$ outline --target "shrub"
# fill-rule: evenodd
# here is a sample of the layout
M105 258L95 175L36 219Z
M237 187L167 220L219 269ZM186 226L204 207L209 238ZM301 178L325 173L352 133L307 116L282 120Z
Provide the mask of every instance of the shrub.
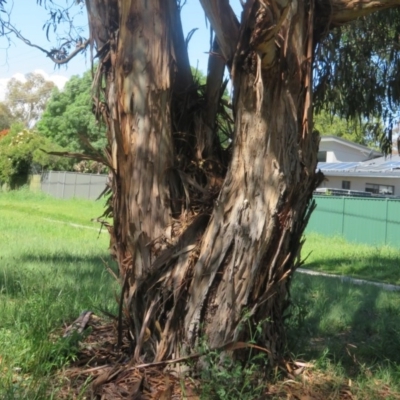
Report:
M4 129L0 131L0 140L8 134L10 130L8 129Z
M40 172L44 169L60 170L69 169L71 161L60 157L47 154L48 151L62 151L63 149L53 143L48 139L42 136L35 131L24 129L20 129L21 125L16 125L12 127L7 135L0 139L0 182L8 184L12 188L27 182L28 175L31 171Z

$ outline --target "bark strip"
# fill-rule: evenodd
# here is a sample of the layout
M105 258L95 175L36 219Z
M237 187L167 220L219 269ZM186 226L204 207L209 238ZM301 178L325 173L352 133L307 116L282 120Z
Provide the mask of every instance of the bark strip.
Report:
M101 61L95 81L101 90L103 78L105 102L97 101L97 107L106 121L109 148L107 153L112 172L112 196L111 207L114 225L110 228L112 249L118 261L123 289L124 306L120 311L120 326L125 315L129 333L135 345L133 362L161 361L193 353L201 338L207 338L210 348L225 349L227 343L249 341L255 325L263 326L258 342L266 350L272 364L278 362L283 352L285 340L284 319L291 276L297 267L303 232L313 207L312 193L322 178L316 171L319 137L312 132L312 68L314 41L323 23L329 28L379 9L400 4L400 0L381 0L374 2L334 0L326 4L303 0L247 0L240 26L227 0L200 0L216 34L203 108L196 109L200 99L191 74L176 0L153 0L141 1L87 0L92 43ZM231 71L233 85L235 127L231 157L228 165L216 150L216 118L225 63ZM314 4L323 10L321 15L316 15Z

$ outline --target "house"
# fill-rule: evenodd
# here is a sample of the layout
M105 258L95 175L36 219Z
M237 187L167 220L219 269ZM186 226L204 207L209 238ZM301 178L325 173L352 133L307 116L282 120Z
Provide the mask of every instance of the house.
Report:
M400 158L399 154L385 157L382 154L365 146L359 145L337 137L329 136L321 138L318 168L324 173L325 179L316 191L323 192L329 189L336 189L335 194L361 194L392 197L393 196L400 196Z
M369 160L377 157L381 157L383 154L366 146L361 145L336 136L322 136L321 138L318 155L318 161L321 162L333 163L342 162L359 162Z

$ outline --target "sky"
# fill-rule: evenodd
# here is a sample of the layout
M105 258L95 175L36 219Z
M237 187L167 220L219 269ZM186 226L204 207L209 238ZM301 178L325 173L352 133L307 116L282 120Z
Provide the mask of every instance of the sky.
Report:
M20 80L24 80L24 75L31 72L39 72L47 79L53 81L59 88L63 87L68 79L73 75L81 74L90 68L90 55L78 55L65 66L57 67L40 50L30 47L15 37L9 46L4 38L0 38L0 101L4 99L7 83L10 78L14 77ZM205 72L207 68L207 62L209 47L209 28L206 24L206 18L198 0L187 0L182 12L182 22L185 36L194 28L199 28L192 37L189 46L189 56L191 65ZM46 39L46 33L42 28L47 19L46 10L38 5L36 0L7 0L8 8L12 7L11 22L19 29L21 33L32 42L46 49L50 49L53 44ZM85 11L76 18L87 32L87 21ZM235 13L239 16L241 11L240 0L230 0ZM67 0L60 0L60 4Z

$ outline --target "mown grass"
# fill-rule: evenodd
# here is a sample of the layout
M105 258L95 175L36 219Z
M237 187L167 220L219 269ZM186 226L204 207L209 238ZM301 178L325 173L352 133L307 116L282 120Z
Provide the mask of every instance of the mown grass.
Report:
M24 215L28 217L33 215L42 220L49 220L53 219L59 221L84 225L88 227L99 227L99 223L90 220L98 217L103 213L104 200L94 201L90 201L83 199L76 199L76 198L65 200L55 198L40 192L32 192L25 188L17 191L0 192L0 207L3 212L18 212L22 220Z
M77 200L58 200L39 194L20 191L0 194L0 399L40 399L57 398L57 381L48 377L74 357L76 341L60 339L62 327L71 322L85 309L97 311L98 306L115 312L116 307L113 292L119 288L105 269L103 260L110 263L108 252L108 234L99 235L90 219L101 214L103 203ZM370 285L357 286L334 279L296 274L293 279L291 315L288 319L289 348L295 358L313 362L315 366L312 374L333 377L338 387L345 382L352 382L352 390L361 399L400 398L400 293L386 291ZM371 265L384 265L398 256L394 249L381 249L349 244L339 239L330 239L309 235L303 254L314 250L307 262L307 267L314 268L318 265L332 266L327 272L333 272L338 259L345 265L353 265L357 255L357 277L372 279ZM386 396L378 395L382 387L390 387L390 393ZM395 263L389 265L394 278L387 281L395 284ZM73 227L70 223L83 225L89 229ZM228 377L224 382L229 385L233 380ZM214 381L217 388L225 383ZM376 273L372 280L379 280ZM239 374L247 372L239 368ZM345 275L344 269L337 272Z
M390 387L397 397L392 398L400 398L400 292L391 292L372 285L356 285L331 278L312 276L296 273L293 279L291 316L288 322L290 349L299 357L309 360L316 360L316 366L319 371L324 371L342 382L351 379L361 399L386 398L377 394L382 386ZM400 250L387 246L379 247L347 242L341 237L330 237L308 232L302 254L303 258L308 256L303 267L317 271L391 284L400 284Z
M400 285L400 249L387 246L371 246L360 244L346 242L344 238L340 237L329 237L309 232L306 236L306 240L302 253L303 257L309 255L303 267L317 271L349 276L374 281Z
M84 309L96 311L96 306L112 310L117 305L113 299L113 288L117 289L116 284L106 270L104 262L111 263L108 253L108 235L99 235L90 219L101 214L102 203L78 200L61 201L39 194L33 194L23 190L18 192L0 193L0 399L43 399L47 398L49 380L43 378L49 376L50 372L68 362L73 355L76 342L62 340L62 327L76 319ZM93 229L73 227L67 223L81 224ZM66 222L66 223L50 222L47 218Z
M400 399L400 297L398 292L391 292L372 285L356 285L330 278L304 275L296 272L293 280L291 316L288 322L289 346L295 357L307 360L313 360L318 370L346 381L352 380L358 395L365 399L380 398L375 393L383 385L387 385Z

